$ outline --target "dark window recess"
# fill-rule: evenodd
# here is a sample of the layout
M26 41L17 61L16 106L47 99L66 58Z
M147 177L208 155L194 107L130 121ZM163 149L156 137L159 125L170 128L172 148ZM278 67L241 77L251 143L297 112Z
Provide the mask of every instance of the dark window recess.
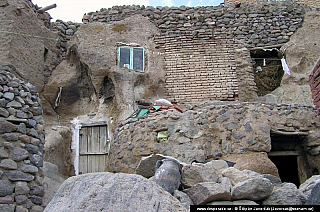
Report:
M48 50L46 47L44 50L44 61L46 61L47 60Z
M281 59L278 55L278 51L274 49L272 50L254 50L250 51L250 53L253 65L256 85L258 89L258 95L261 96L265 95L271 92L280 86L281 81L284 74L283 67L282 69Z

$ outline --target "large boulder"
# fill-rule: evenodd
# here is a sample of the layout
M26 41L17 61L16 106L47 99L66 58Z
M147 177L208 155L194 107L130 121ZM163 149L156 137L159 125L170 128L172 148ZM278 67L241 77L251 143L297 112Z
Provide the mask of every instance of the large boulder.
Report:
M44 182L45 192L46 190L44 197L44 203L45 205L49 204L49 203L56 193L63 182L66 178L59 173L58 168L56 165L48 162L44 162L43 164Z
M299 191L300 191L305 195L308 197L309 197L313 188L316 184L317 181L320 181L320 175L315 175L305 181L304 183L299 186Z
M241 170L245 170L246 169L254 171L261 174L270 174L274 176L279 177L278 170L274 163L269 159L267 153L263 152L249 152L251 153L239 154L231 154L224 156L223 155L223 159L235 162L234 168Z
M301 193L297 188L295 184L291 183L284 183L280 185L282 186L281 187L274 189L274 190L270 196L265 200L263 201L263 205L301 205L302 203L301 199L302 199Z
M222 176L225 177L229 178L233 186L239 183L240 182L250 179L255 178L251 176L244 172L232 167L230 167L228 168L222 172Z
M156 154L151 156L143 157L141 158L139 163L135 171L135 174L138 174L143 176L147 178L154 176L155 172L155 167L156 163L158 160L162 160L167 158L169 158L160 154Z
M93 173L81 175L69 178L63 183L52 200L44 210L48 212L50 211L60 212L77 211L81 212L94 211L187 211L187 209L182 206L179 201L159 186L154 182L139 175L118 173L116 174L106 172L102 173Z
M188 189L183 190L183 192L187 193L189 197L190 197L194 204L199 205L205 204L216 200L231 200L231 197L230 188L225 188L222 184L213 182L202 182L204 183L199 183L195 185Z
M317 181L316 185L313 188L311 192L311 194L308 199L306 203L308 205L320 205L320 181Z
M216 201L206 204L209 205L258 205L257 203L251 200L237 200L235 201Z
M274 185L267 179L265 178L256 177L258 178L249 179L245 181L239 183L235 185L232 189L232 199L236 200L238 199L257 200L261 200L266 198L272 193Z
M225 161L221 160L213 160L208 163L204 164L198 163L193 163L192 165L188 165L184 166L182 170L183 174L182 179L182 184L185 188L189 188L194 185L198 183L205 182L218 182L218 180L222 178L222 174L221 176L222 171L228 168L228 164Z
M185 208L190 209L190 205L193 205L193 203L189 196L185 193L181 191L177 190L175 190L173 196L179 200L182 206L183 205Z

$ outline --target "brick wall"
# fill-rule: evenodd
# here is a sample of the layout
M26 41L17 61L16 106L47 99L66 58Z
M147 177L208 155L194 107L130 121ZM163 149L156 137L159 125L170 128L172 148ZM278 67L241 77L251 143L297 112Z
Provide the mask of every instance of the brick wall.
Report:
M320 0L295 0L295 2L306 4L306 5L318 8L320 8ZM223 2L227 5L228 4L233 4L241 2L262 2L267 0L226 0Z
M204 32L203 34L198 34L196 37L190 33L186 34L169 34L160 36L155 39L155 42L161 46L164 51L164 55L166 75L166 88L167 96L173 99L190 102L191 101L216 100L237 100L239 92L236 72L235 71L236 67L234 63L234 50L236 45L232 39L203 39L202 36L208 38L210 37Z
M320 116L320 57L318 61L316 64L309 77L309 82L311 89L312 95L313 100L314 98L314 103L316 107L317 111L317 115ZM319 120L320 122L320 118L319 116Z

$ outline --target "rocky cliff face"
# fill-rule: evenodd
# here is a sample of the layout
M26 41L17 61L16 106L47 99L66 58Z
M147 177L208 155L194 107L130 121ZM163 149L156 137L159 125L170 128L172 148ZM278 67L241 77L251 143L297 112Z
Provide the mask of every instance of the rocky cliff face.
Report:
M43 90L46 79L51 74L52 70L59 63L60 53L59 49L56 47L57 35L49 29L45 27L45 23L39 19L34 11L33 6L29 1L21 0L6 0L7 4L0 5L0 17L1 21L0 26L1 30L0 45L2 52L0 55L0 61L13 64L16 68L20 70L25 80L30 82L36 86L40 92Z
M289 67L291 74L289 75L285 74L282 80L280 87L271 93L271 94L275 95L275 101L279 103L290 103L294 102L298 104L313 105L312 97L308 81L310 72L317 61L319 57L320 45L319 46L320 40L319 35L320 33L318 25L320 18L320 13L317 11L310 11L306 13L302 27L298 29L296 33L291 37L289 42L282 46L281 52L283 52Z

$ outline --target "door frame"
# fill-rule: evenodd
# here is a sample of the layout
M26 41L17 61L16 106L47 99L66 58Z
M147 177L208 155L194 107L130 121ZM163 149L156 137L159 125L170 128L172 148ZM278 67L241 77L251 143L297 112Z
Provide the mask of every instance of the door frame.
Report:
M98 121L100 122L86 123L82 123L78 122L74 123L74 135L73 135L75 143L74 141L74 143L76 152L74 161L75 175L79 175L79 170L80 162L79 157L80 159L80 131L82 127L89 127L102 126L106 126L108 135L107 138L108 144L108 148L110 151L110 134L109 130L108 123L107 121ZM108 159L109 154L106 156Z

